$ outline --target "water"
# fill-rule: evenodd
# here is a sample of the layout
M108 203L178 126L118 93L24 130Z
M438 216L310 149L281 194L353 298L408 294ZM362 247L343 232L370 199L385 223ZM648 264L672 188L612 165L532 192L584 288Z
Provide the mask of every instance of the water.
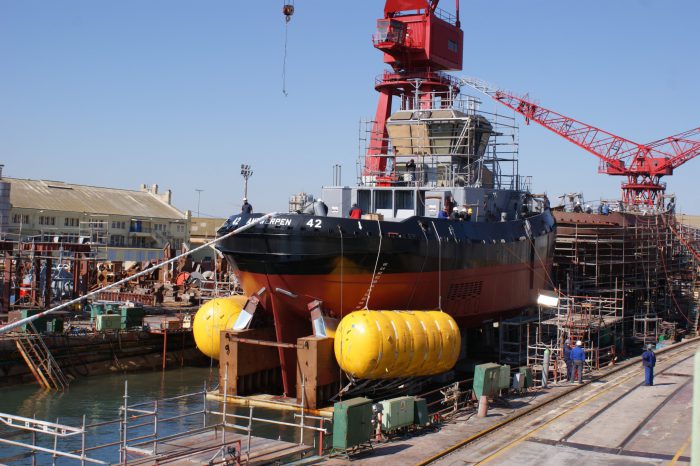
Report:
M55 392L42 389L34 385L3 389L0 398L0 412L80 427L85 414L87 424L115 420L120 416L119 409L124 403L124 382L128 381L128 404L146 403L138 409L153 410L153 400L202 391L206 382L209 388L218 384L218 369L188 367L175 370L130 374L114 374L84 378L73 382L66 392ZM159 404L158 409L160 419L203 410L203 399L202 395ZM165 423L159 421L158 432L159 437L203 426L204 419L202 413ZM298 431L287 427L254 422L253 435L298 442ZM119 423L88 430L87 447L119 441ZM32 461L23 448L0 444L0 464L31 465ZM88 457L117 463L119 457L118 446L88 452ZM254 417L278 419L287 422L295 422L294 414L254 408ZM0 437L31 444L31 435L0 425ZM66 451L80 449L81 439L77 436L59 441L59 450ZM129 428L129 439L153 433L153 425ZM51 448L53 437L37 434L37 445ZM50 455L38 454L36 464L51 464ZM247 416L249 409L228 407L226 411ZM208 410L222 411L221 403L208 402ZM206 418L208 425L220 422L221 416L210 415ZM68 459L58 459L56 464L79 464L79 462ZM150 417L131 422L130 425L152 421ZM237 419L236 424L247 425L247 420ZM304 436L306 441L311 441L311 432Z

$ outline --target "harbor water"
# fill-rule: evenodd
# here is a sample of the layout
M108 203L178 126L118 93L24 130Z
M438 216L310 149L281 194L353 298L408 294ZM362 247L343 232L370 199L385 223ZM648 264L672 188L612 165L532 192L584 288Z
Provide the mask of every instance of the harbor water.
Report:
M210 390L218 385L218 368L187 367L163 372L150 372L96 376L73 381L65 392L48 391L33 384L4 389L0 398L0 412L4 413L77 427L82 425L84 415L87 425L109 421L117 421L121 415L120 408L124 406L125 382L128 383L128 406L140 405L138 409L153 410L155 400L175 397L189 393L202 392L205 386ZM203 415L204 397L200 395L158 403L159 419L178 417L188 413L200 413L166 422L158 421L158 437L163 437L208 425L220 422L222 417L213 414ZM0 443L0 464L24 465L39 464L52 464L51 454L38 453L34 459L27 449ZM87 448L120 441L120 423L115 422L86 430L86 444ZM253 434L257 436L294 441L298 441L298 431L282 426L265 423L253 423ZM17 442L32 443L32 434L0 424L0 437ZM119 445L86 452L88 457L113 463L119 461ZM154 430L147 417L133 422L128 434L129 439L152 434ZM254 417L295 422L294 413L254 408ZM58 440L57 450L79 453L82 440L79 435ZM35 438L37 445L47 448L53 448L53 437L38 433ZM228 406L227 412L248 416L250 408L235 408ZM222 404L214 401L206 401L208 411L222 411ZM56 464L81 464L77 460L57 458ZM247 420L237 419L236 424L246 424ZM137 423L148 424L138 428ZM305 440L312 441L310 437L305 436Z

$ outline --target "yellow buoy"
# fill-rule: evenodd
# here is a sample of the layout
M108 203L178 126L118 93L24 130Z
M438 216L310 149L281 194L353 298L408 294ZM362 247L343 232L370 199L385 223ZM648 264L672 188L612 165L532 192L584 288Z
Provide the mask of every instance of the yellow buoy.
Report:
M241 311L247 300L247 297L238 295L224 298L217 298L209 301L199 308L195 316L192 327L195 342L199 350L207 356L214 359L219 359L220 336L220 330L232 329Z
M457 324L451 316L439 311L375 311L365 310L350 313L342 319L336 330L334 345L335 356L340 367L347 373L357 378L377 379L433 375L451 369L457 361L460 352L461 338Z

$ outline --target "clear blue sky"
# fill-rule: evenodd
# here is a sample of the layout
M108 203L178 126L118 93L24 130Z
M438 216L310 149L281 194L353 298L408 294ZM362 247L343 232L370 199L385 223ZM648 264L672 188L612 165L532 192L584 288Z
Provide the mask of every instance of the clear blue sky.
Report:
M239 209L242 192L240 163L253 165L249 197L257 210L286 210L288 196L301 190L319 194L321 185L332 183L332 164L342 163L344 184L355 183L358 148L358 120L374 116L377 95L373 89L374 77L383 71L382 55L370 45L376 19L382 15L384 1L341 2L314 0L295 0L296 13L289 27L287 98L281 92L284 25L280 1L88 0L0 0L0 160L7 176L63 180L68 182L135 189L142 182L172 189L177 208L197 210L196 188L202 189L201 213L224 217ZM465 32L464 70L456 75L475 76L537 99L540 104L641 143L700 126L700 63L698 59L700 4L697 0L639 0L539 1L461 0L462 25ZM533 175L534 189L555 195L581 190L590 198L618 196L620 179L597 174L597 159L538 126L521 124L520 174ZM700 171L700 156L667 178L670 192L677 192L681 211L698 213L696 185ZM452 11L454 2L442 0L441 6Z

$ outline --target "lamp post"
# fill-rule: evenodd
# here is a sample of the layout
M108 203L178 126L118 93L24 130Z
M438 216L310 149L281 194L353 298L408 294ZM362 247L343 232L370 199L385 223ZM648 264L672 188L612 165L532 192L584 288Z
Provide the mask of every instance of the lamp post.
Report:
M243 176L244 180L244 198L248 199L247 198L247 194L248 180L253 174L253 172L250 165L246 164L242 164L241 167L241 175Z
M200 206L201 192L205 191L202 189L195 189L198 195L197 208L197 217L200 217Z

